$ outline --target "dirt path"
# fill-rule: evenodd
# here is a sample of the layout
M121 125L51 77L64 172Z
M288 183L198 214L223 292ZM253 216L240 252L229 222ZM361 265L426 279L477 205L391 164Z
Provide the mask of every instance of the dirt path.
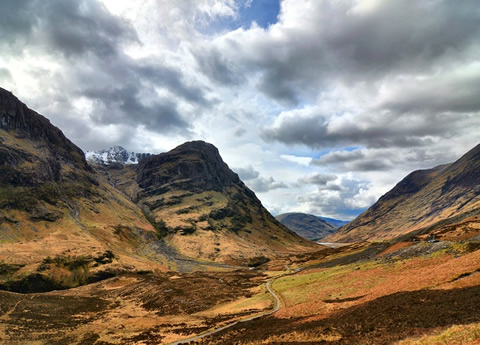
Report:
M269 293L273 296L275 303L275 307L270 311L261 314L237 321L231 323L219 328L210 331L206 333L181 340L174 342L166 344L168 345L173 345L188 344L191 342L199 340L203 338L217 333L243 322L247 322L263 317L268 316L276 312L280 309L281 302L279 297L271 287L271 284L276 280L271 280L266 283L266 287Z

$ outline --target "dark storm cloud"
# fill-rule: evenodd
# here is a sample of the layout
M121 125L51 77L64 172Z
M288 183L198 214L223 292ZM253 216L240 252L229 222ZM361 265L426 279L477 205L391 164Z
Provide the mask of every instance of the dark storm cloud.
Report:
M477 60L480 54L480 13L477 0L448 1L440 0L343 1L327 0L316 1L283 1L279 22L266 31L260 28L240 29L226 34L207 44L202 51L208 53L209 61L219 62L220 70L225 69L246 76L245 80L252 80L260 92L290 109L307 104L321 104L325 98L336 106L308 116L278 117L274 125L264 128L260 135L268 142L276 141L290 145L304 145L314 148L327 148L349 146L363 146L373 148L430 146L436 141L463 133L470 117L480 112L480 65ZM202 71L221 84L223 79L215 75L217 69L206 68ZM334 119L344 117L343 112L351 112L353 119L340 123ZM231 83L227 77L222 83Z
M303 89L309 90L327 85L327 80L342 80L347 83L356 82L373 82L390 74L403 73L424 73L433 69L437 63L443 64L449 61L474 57L480 50L478 45L480 34L480 14L478 10L478 2L474 0L457 2L443 1L396 0L380 2L379 9L363 15L355 15L349 2L335 4L330 1L319 1L312 15L313 24L310 31L304 32L291 30L289 48L278 47L283 55L262 63L266 66L261 83L261 90L268 90L267 94L276 99L294 102L305 97ZM270 55L261 51L258 54L265 58ZM265 50L273 47L264 46Z
M392 0L378 3L378 7L371 11L359 9L358 2L319 1L309 5L298 2L299 11L304 18L293 17L287 13L282 14L276 37L269 37L270 33L261 31L242 34L230 35L211 49L211 61L223 61L222 66L229 64L243 64L247 70L263 73L258 88L272 98L284 102L295 103L305 98L307 93L329 84L329 80L342 80L346 82L372 82L392 73L411 73L431 71L439 63L477 56L479 49L477 45L480 33L478 4L477 0L464 0L459 2L445 1ZM284 9L288 12L288 6L293 8L298 5L291 1ZM205 71L219 81L211 72L217 73L209 69ZM282 36L278 40L278 31Z
M244 81L242 74L235 70L234 66L230 62L223 58L221 53L215 50L211 51L203 49L198 49L194 54L195 57L200 70L214 80L219 83L225 85L233 85L238 84Z
M260 134L267 142L276 141L288 144L306 145L314 148L352 146L359 145L371 148L394 147L404 148L411 147L427 146L433 143L433 138L446 138L461 133L467 123L471 122L471 114L440 113L404 114L390 112L365 113L354 116L337 116L325 121L324 115L313 113L305 116L296 114L278 117L274 125L263 129Z
M183 119L177 110L175 103L167 99L163 99L156 97L152 104L145 105L142 101L142 97L139 93L139 86L125 84L115 88L103 88L99 89L91 88L86 89L81 93L90 99L98 102L97 109L92 116L92 119L101 124L122 123L134 126L138 124L143 124L149 129L154 129L158 131L175 130L175 128L185 129L189 127L188 123Z
M374 149L361 148L351 151L333 151L326 154L317 159L312 159L311 166L327 167L332 168L339 172L356 172L401 171L408 172L413 170L429 168L454 161L458 156L444 149L431 149L428 147L404 148L393 147L391 148L372 148Z
M152 131L160 132L179 133L189 136L191 125L184 114L180 114L179 103L184 102L203 108L211 106L201 88L186 82L183 74L180 70L152 59L135 60L123 53L123 44L141 44L133 27L125 20L111 14L98 0L65 1L61 0L44 1L33 0L31 1L5 1L0 4L2 15L0 20L1 36L0 46L5 43L11 54L19 54L26 49L41 56L53 56L62 65L62 70L54 75L48 82L57 91L50 94L52 101L63 104L63 108L49 114L53 119L60 118L73 111L72 102L82 97L91 101L94 106L90 115L92 121L97 124L108 125L127 125L133 129L139 126L144 126ZM84 146L84 136L71 138ZM68 102L64 100L66 94L70 98Z
M282 182L277 182L273 177L267 178L262 177L258 177L258 178L252 180L247 183L249 187L253 189L255 192L260 193L268 192L272 190L278 189L289 188L287 187L289 186Z
M61 53L68 56L92 53L101 56L107 56L116 53L118 43L123 41L136 39L135 31L123 20L110 14L103 5L96 1L83 0L77 1L52 0L46 1L35 0L27 1L15 1L8 0L0 2L0 11L2 15L0 21L1 34L0 34L1 42L13 45L21 42L21 48L26 48L36 44L46 44L51 53Z
M16 45L24 44L26 40L25 38L30 34L33 26L36 19L33 19L33 3L28 1L8 0L2 0L0 3L0 13L2 14L0 17L0 44L9 46L11 48Z
M400 153L394 154L388 150L372 150L358 149L353 151L337 151L331 152L323 156L319 159L314 159L311 161L311 165L318 166L334 166L338 169L345 171L367 172L370 171L384 171L397 168L395 163L399 163L404 159Z

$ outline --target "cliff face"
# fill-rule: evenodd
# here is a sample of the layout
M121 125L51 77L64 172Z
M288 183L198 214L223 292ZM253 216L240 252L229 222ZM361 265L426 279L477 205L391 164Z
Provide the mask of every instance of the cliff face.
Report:
M68 166L74 169L84 171L90 171L81 149L68 140L60 130L52 125L49 120L33 111L15 97L12 93L0 88L0 127L2 131L0 137L0 165L1 169L0 183L16 185L36 185L46 182L53 181L57 182L62 179L62 166ZM25 166L29 163L36 165L34 169L26 169ZM67 179L69 174L63 174Z

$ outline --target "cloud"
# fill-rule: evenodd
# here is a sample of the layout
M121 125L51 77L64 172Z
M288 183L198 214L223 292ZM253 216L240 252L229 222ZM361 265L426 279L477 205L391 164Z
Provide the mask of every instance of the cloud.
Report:
M29 2L8 1L1 4L2 13L15 13L22 14L17 22L4 17L0 21L1 33L8 33L0 41L5 46L16 51L12 54L27 56L34 53L46 61L54 61L47 74L39 75L37 90L44 90L39 99L47 96L56 106L50 107L48 115L56 123L64 122L64 116L74 117L80 111L83 118L89 118L82 123L94 131L94 126L129 126L131 131L141 126L158 133L181 134L188 138L192 136L188 107L196 106L196 117L200 114L201 109L207 109L212 105L205 93L208 89L188 79L178 66L170 66L155 58L133 58L125 53L125 46L141 45L136 31L128 20L112 14L101 2L94 0L85 0L70 2L55 0L46 2L34 0ZM82 146L88 145L85 135L76 136L73 128L66 134L73 134L73 139ZM75 102L87 105L82 109L76 109Z
M261 174L257 171L256 171L251 165L246 168L234 168L233 170L238 173L239 176L241 180L246 181L258 178L260 175Z
M255 192L259 193L263 193L278 189L289 188L287 187L289 186L282 182L278 182L272 177L268 178L260 177L255 179L248 183L248 184Z
M307 209L309 213L325 216L330 216L335 218L348 220L362 212L372 204L376 200L376 196L369 193L369 183L366 181L343 178L337 183L323 189L321 188L316 191L297 196L297 201Z
M326 186L329 182L337 180L337 176L331 175L327 175L318 173L314 173L303 177L298 180L299 183L306 184L310 184L322 186Z
M288 188L288 185L282 182L278 182L272 177L266 178L259 175L261 174L250 165L246 168L234 168L233 170L239 174L240 179L244 181L252 190L258 193L263 193L278 189Z
M475 0L463 1L461 6L445 1L394 0L386 2L377 2L375 6L369 5L372 1L301 1L285 0L282 4L279 22L268 30L255 29L230 32L216 40L213 50L217 54L222 54L222 60L245 64L251 69L261 71L259 89L274 99L294 103L305 98L305 91L309 93L329 85L328 81L353 82L370 82L398 72L419 73L433 70L438 62L474 56L475 52L470 49L478 39L480 29L477 23L480 18ZM451 26L452 22L463 24Z
M372 1L333 1L284 0L278 22L266 29L255 27L228 32L205 44L199 54L207 52L210 61L216 62L214 70L205 69L205 73L218 83L230 84L232 78L218 78L217 71L228 71L234 75L241 75L244 81L253 85L268 98L277 102L284 108L271 124L264 126L260 136L269 143L278 142L288 145L303 145L313 148L340 148L345 146L388 147L406 147L429 146L438 140L447 139L464 131L472 115L480 113L478 93L480 89L478 56L480 52L480 17L475 0L462 1L461 5L446 1L412 0Z
M7 81L12 80L12 78L11 74L9 70L5 68L1 68L0 66L0 81L6 80Z
M195 0L145 0L141 3L123 0L29 1L3 0L0 7L0 81L31 107L48 117L83 149L99 149L118 144L131 150L161 152L192 138L214 142L230 166L241 166L239 173L250 187L261 194L262 201L272 209L309 211L352 218L411 171L453 161L480 141L480 111L480 37L480 14L476 0L449 1L441 0L281 0L278 14L277 1ZM337 176L334 181L324 176Z

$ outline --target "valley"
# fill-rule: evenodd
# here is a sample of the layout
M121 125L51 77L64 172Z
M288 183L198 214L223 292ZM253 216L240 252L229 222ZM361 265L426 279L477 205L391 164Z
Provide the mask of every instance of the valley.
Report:
M299 213L288 213L275 219L252 191L224 161L216 147L203 141L189 141L159 155L129 153L119 147L89 155L95 159L87 161L83 152L45 118L29 108L8 91L0 88L0 344L58 344L99 345L132 344L144 345L194 343L199 344L393 344L397 345L478 344L480 340L480 187L480 147L476 147L455 162L432 169L413 172L351 223Z

